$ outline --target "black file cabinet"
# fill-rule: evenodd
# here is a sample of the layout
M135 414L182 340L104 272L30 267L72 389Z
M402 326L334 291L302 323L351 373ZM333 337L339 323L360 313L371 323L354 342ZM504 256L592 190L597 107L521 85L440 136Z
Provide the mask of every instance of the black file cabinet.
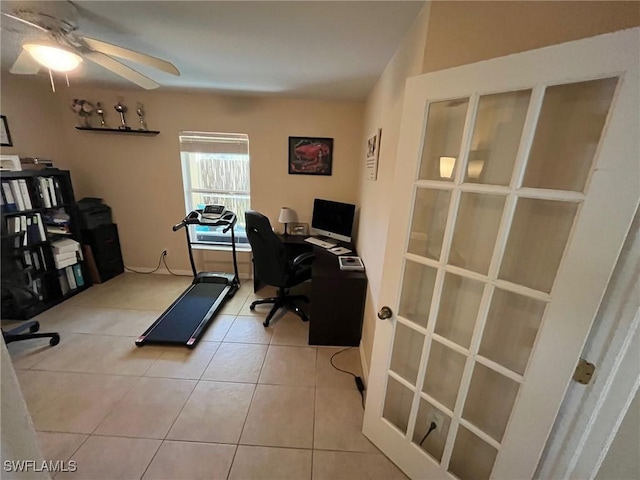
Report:
M86 246L90 247L98 277L100 282L106 281L124 272L124 267L119 240L117 225L112 223L100 226L90 229L83 230L83 240Z

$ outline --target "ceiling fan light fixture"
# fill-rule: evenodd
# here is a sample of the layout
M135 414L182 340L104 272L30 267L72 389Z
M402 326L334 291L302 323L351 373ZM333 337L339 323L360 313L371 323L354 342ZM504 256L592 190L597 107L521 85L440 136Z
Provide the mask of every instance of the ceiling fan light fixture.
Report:
M78 67L82 59L79 55L69 50L62 47L41 43L28 43L23 45L23 48L28 51L33 58L39 63L51 70L61 72L68 72L73 70Z

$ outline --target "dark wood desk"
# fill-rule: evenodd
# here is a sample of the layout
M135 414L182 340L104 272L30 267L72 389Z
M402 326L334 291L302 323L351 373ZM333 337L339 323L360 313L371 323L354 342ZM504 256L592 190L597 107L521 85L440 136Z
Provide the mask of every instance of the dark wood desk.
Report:
M361 338L366 291L367 281L365 272L359 271L344 271L339 268L338 257L321 247L315 246L304 241L305 236L279 235L289 255L293 256L312 250L315 256L312 263L311 296L310 312L309 345L348 346L358 346ZM355 246L339 241L339 245L348 248L354 252L349 255L356 255ZM254 275L254 289L259 288L260 282Z

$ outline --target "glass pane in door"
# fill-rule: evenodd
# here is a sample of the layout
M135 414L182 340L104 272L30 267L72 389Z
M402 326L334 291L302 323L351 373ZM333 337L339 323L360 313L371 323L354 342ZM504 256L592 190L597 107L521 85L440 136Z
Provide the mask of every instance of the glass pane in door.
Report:
M383 413L383 417L397 427L406 434L413 397L413 392L406 388L392 377L388 377L388 381L385 398Z
M557 201L521 198L518 201L499 274L499 278L534 289L548 293L551 291L556 275L573 223L579 204Z
M399 315L421 326L426 327L429 315L436 275L436 269L412 261L406 260L399 309Z
M393 345L391 363L390 369L406 380L415 385L417 377L419 365L425 338L424 335L410 328L397 321Z
M447 415L421 397L414 430L413 441L440 463L441 460L451 421ZM436 429L431 429L431 422L441 425Z
M519 388L518 383L491 369L479 363L475 363L474 369L462 416L470 422L499 442L501 441L513 407Z
M617 84L618 78L608 78L547 87L545 94L522 186L537 188L578 191L584 191L585 187Z
M465 365L466 357L434 340L432 340L423 387L422 391L452 411L454 408L458 393L460 383Z
M468 99L460 99L430 103L428 110L427 122L422 154L421 164L418 178L425 180L437 180L452 181L455 173L461 147L461 143L468 106Z
M489 95L480 97L464 182L500 185L509 185L511 178L531 95L531 90L518 91Z
M451 195L450 191L418 188L416 193L408 247L408 252L428 258L438 260L440 255Z
M523 376L531 353L546 306L544 302L515 293L496 288L493 295L479 350L479 354Z
M458 430L452 454L449 465L449 471L462 480L482 480L489 479L497 454L497 450L461 425Z
M478 310L484 289L483 283L454 274L446 273L436 325L434 332L466 348L469 347L476 321Z
M505 197L496 195L491 195L463 192L461 196L451 249L448 263L483 274L487 274L504 207Z

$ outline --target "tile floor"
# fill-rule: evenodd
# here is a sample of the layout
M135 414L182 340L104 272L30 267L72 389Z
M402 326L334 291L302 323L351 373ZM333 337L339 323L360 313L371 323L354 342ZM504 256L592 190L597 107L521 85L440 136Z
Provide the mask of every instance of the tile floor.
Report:
M50 348L45 340L35 340L8 345L16 371L45 459L78 462L76 473L59 473L55 479L331 479L393 479L406 477L361 434L363 409L353 378L332 368L328 359L341 348L307 346L308 325L291 313L281 315L268 329L261 326L268 306L249 311L249 303L256 298L250 281L230 300L194 350L178 347L153 346L135 347L134 341L189 284L187 277L127 273L90 289L39 316L43 331L59 331L62 337L60 345ZM359 351L354 347L333 359L337 366L361 375ZM273 292L265 287L257 296L270 296Z

